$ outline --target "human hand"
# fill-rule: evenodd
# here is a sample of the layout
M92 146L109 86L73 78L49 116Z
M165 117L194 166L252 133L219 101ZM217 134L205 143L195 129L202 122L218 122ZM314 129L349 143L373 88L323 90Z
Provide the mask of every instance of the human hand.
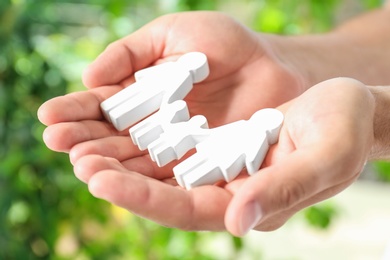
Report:
M163 225L188 230L222 230L226 229L235 235L242 235L252 228L259 230L272 230L281 226L295 213L303 208L330 197L344 189L357 178L369 154L373 140L373 126L374 104L373 97L364 85L354 80L341 78L327 81L315 86L296 99L279 108L285 113L285 120L280 133L279 142L271 148L261 170L250 178L245 172L230 183L197 187L189 191L180 188L172 177L172 173L168 171L158 171L156 167L145 163L146 157L135 157L127 152L132 159L120 162L116 159L99 155L87 155L77 161L74 168L77 176L88 184L90 191L94 196L104 199L143 217L150 219Z
M301 72L285 65L275 53L268 39L260 34L253 32L226 15L214 12L190 12L163 16L146 25L138 31L110 45L89 67L84 73L83 80L86 86L90 88L112 85L124 87L133 82L133 73L148 66L175 59L184 54L195 50L207 55L211 73L207 79L194 87L186 99L191 115L200 114L206 116L210 125L214 127L242 119L247 119L260 108L277 106L295 97L304 91Z
M186 52L197 51L205 53L208 58L211 74L206 80L195 86L185 100L192 115L205 115L211 128L242 119L247 119L258 110L265 107L275 107L303 93L301 75L277 58L267 40L244 27L231 18L222 14L213 12L195 12L168 15L159 18L132 34L110 45L89 67L83 75L83 81L90 90L55 98L45 103L38 112L40 120L48 126L44 134L44 141L50 149L63 152L70 152L70 158L73 163L83 156L89 154L98 154L116 159L122 162L147 154L137 152L128 139L128 131L117 132L104 118L99 108L100 103L134 81L133 73L145 67L177 58ZM153 167L146 156L145 167ZM172 167L167 167L169 175ZM155 169L160 172L165 169Z
M284 125L281 130L278 143L271 148L261 170L256 174L249 178L230 183L226 186L233 196L226 210L225 223L228 230L235 235L241 235L252 228L259 230L267 231L276 229L283 225L292 215L304 208L331 197L348 187L360 174L366 162L370 157L374 146L374 112L376 106L373 95L366 86L359 82L348 78L338 78L325 81L313 87L296 99L278 108L285 113Z

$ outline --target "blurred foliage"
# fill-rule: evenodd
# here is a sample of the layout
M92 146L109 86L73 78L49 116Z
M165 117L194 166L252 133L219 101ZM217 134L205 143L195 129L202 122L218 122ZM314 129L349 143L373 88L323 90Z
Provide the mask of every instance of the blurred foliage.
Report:
M73 176L71 164L67 155L49 151L42 142L43 126L38 122L36 114L38 107L50 98L81 89L80 74L84 67L103 50L108 43L132 32L157 16L170 12L209 9L244 10L240 19L253 29L269 32L288 34L325 31L335 25L334 13L341 3L335 0L275 1L268 0L260 1L184 0L160 1L144 0L112 1L92 0L88 1L66 0L49 1L19 0L1 0L0 5L0 215L0 259L213 259L212 253L204 251L204 244L216 235L204 232L194 233L164 228L134 216L127 212L91 196L86 187ZM325 208L315 207L307 210L308 222L324 228L329 224L333 211ZM232 248L231 259L235 258L245 246L240 238L229 237L226 246ZM377 0L359 0L361 8L372 8L380 4ZM390 172L388 164L383 164L379 172Z
M386 161L378 161L374 163L374 167L376 171L378 179L381 181L386 182L390 182L390 163Z
M332 220L337 214L337 210L334 204L333 204L329 202L324 202L310 207L304 210L304 214L305 218L310 225L316 228L321 229L327 229L330 225Z
M337 0L320 1L320 0L302 0L298 5L296 1L284 1L280 0L274 1L269 0L265 2L264 7L259 9L255 20L254 29L265 32L284 34L295 34L303 32L319 32L329 30L333 25L333 19L337 5L341 2Z

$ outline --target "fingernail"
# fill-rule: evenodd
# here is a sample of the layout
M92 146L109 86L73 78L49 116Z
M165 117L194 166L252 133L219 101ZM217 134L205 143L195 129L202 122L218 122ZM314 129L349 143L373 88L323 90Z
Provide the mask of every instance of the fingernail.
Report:
M247 233L257 225L260 220L262 216L262 212L260 207L259 204L254 201L247 203L244 207L243 212L241 217L240 230L241 235L245 235Z

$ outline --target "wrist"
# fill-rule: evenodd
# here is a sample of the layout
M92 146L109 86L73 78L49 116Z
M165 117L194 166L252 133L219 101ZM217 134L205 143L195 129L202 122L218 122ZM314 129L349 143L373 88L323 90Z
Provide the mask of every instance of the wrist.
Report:
M262 35L275 56L289 68L296 71L301 75L303 84L306 89L320 82L331 78L340 77L348 77L353 78L370 85L387 85L390 80L390 74L387 72L390 65L390 50L389 46L390 36L390 10L377 10L357 17L341 25L331 32L322 34L318 34L295 36Z
M370 160L383 159L390 159L390 114L388 113L388 109L390 105L390 86L376 86L374 87L370 86L368 87L374 98L375 102L374 125L374 141L369 157Z
M301 81L304 88L306 90L322 81L332 78L344 76L348 76L347 73L343 73L338 61L340 59L338 51L343 48L348 48L348 43L333 33L297 36L264 35L273 53L279 61L283 63L292 70L294 70L301 77Z

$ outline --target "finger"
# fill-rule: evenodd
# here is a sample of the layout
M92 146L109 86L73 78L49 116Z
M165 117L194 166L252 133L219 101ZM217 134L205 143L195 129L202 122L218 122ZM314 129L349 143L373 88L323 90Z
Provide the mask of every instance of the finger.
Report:
M152 162L148 156L142 156L134 158L127 161L133 161L129 163L130 167L122 162L110 157L105 157L100 155L94 154L84 156L77 160L74 164L74 172L77 178L86 183L88 183L91 176L100 171L107 170L115 170L123 172L136 172L143 175L165 181L171 183L171 185L177 185L176 181L172 177L172 170L165 170L157 166L153 166L154 162ZM168 181L169 176L172 181ZM137 168L140 171L136 171Z
M269 215L262 219L260 223L253 229L264 231L272 231L280 227L290 218L296 213L301 210L305 208L327 199L337 194L345 189L353 183L359 175L359 174L353 176L349 179L339 184L326 189L315 195L301 202L289 209Z
M149 154L143 156L132 158L128 160L125 160L121 162L126 169L137 172L149 177L161 180L173 177L173 168L182 161L186 159L195 153L195 150L191 150L186 154L179 160L175 160L162 167L159 167L156 162L152 161Z
M83 182L88 183L90 178L96 173L100 171L106 170L110 170L125 171L124 167L120 163L120 162L115 159L98 155L88 155L81 158L75 163L74 168L74 172L77 178Z
M86 120L99 120L103 118L100 108L100 103L122 89L121 87L117 86L103 87L89 91L78 92L54 98L44 103L38 110L38 117L41 122L46 125L50 125L62 122L66 122Z
M141 69L155 62L162 54L164 43L165 27L156 21L147 25L130 35L109 45L83 73L83 82L87 87L92 88L104 85L118 84L136 71Z
M119 206L127 209L136 214L161 224L165 226L174 227L186 230L224 230L223 217L226 207L232 195L225 190L215 186L204 186L188 191L178 187L174 187L168 184L136 174L128 174L111 170L99 172L91 177L89 181L89 191L96 197L104 199Z
M232 234L240 236L245 234L259 223L261 219L280 211L288 209L327 188L328 182L328 178L314 162L318 161L314 158L322 158L313 156L313 153L308 153L301 150L293 153L278 164L265 168L246 180L237 192L227 210L225 218L226 227Z
M107 170L111 169L116 170L136 172L143 175L160 180L165 180L172 179L171 184L175 183L177 185L176 181L171 177L173 177L173 173L172 169L175 165L168 165L164 167L158 167L157 164L150 159L149 155L144 155L120 162L116 159L109 157L105 157L101 155L97 154L90 154L81 157L74 162L74 171L77 177L82 181L87 182L91 176L95 173L103 170Z
M69 154L71 163L73 164L79 159L84 156L92 154L97 154L106 157L110 157L115 159L119 161L123 161L132 158L144 155L148 151L140 151L132 142L131 138L124 136L114 136L85 142L77 144L71 149Z
M122 161L122 164L127 170L137 172L148 177L156 179L161 180L174 177L173 176L173 167L178 163L175 161L168 164L163 167L159 167L155 162L153 162L148 154L143 155L145 156L141 156Z
M60 123L48 126L45 130L43 134L43 139L46 145L52 150L60 152L68 152L76 144L92 140L99 139L111 136L123 136L128 135L127 131L118 132L112 125L105 121L86 120L86 121Z

